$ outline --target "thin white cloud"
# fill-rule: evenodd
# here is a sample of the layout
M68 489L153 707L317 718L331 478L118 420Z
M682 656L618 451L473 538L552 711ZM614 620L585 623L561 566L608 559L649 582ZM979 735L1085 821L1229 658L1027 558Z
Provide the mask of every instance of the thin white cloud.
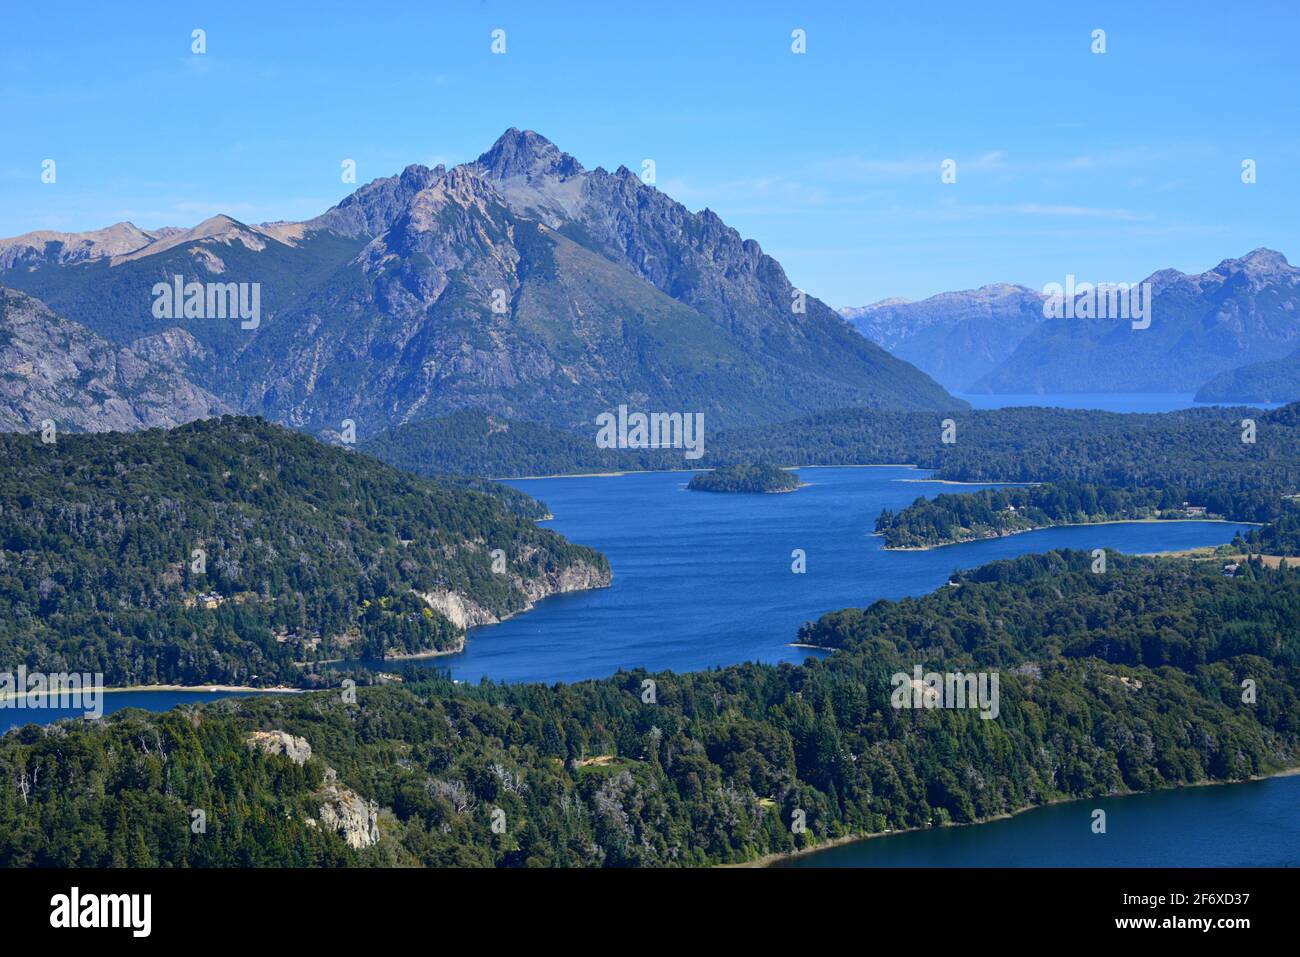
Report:
M1035 216L1112 219L1117 220L1135 220L1141 218L1138 214L1130 210L1119 208L1087 207L1083 206L1031 203L1021 203L1005 208L1009 211L1026 215Z
M866 158L856 155L831 158L812 164L810 170L830 177L854 179L888 177L939 176L941 165L947 159L955 160L959 177L964 172L984 172L1005 169L1007 154L1002 150L991 150L974 156L943 154L936 152L932 156L899 158Z

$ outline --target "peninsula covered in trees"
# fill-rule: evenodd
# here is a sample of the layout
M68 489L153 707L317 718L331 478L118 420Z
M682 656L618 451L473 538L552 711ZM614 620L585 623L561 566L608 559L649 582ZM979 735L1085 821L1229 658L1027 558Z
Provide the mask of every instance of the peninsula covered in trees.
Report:
M876 521L876 532L885 538L885 548L908 549L926 548L996 537L1057 525L1150 520L1217 519L1203 508L1181 503L1173 493L1151 489L1110 488L1070 482L1047 485L940 495L932 499L921 497L898 513L885 510Z
M0 454L7 465L0 479L0 659L43 671L75 669L102 672L108 685L304 683L315 661L442 652L461 648L467 626L495 621L526 609L541 595L609 584L610 571L605 557L535 525L490 495L411 476L370 458L254 418L226 416L170 429L130 433L62 434L50 445L34 434L0 434Z
M904 463L931 470L938 480L979 483L1035 483L1039 490L1027 493L1031 515L1013 515L1008 506L1022 507L1014 497L996 503L989 497L940 496L944 504L918 503L915 512L883 516L880 529L892 547L920 547L1066 522L1186 517L1264 523L1279 519L1300 489L1300 402L1269 411L1246 408L1206 408L1156 414L1127 414L1052 408L1009 408L951 413L956 442L941 442L943 416L927 413L853 409L816 413L787 423L725 430L709 438L701 465L721 468L759 461L785 467ZM367 452L421 474L529 475L605 471L683 468L687 464L671 450L598 450L590 437L554 428L468 413L394 428L362 446Z

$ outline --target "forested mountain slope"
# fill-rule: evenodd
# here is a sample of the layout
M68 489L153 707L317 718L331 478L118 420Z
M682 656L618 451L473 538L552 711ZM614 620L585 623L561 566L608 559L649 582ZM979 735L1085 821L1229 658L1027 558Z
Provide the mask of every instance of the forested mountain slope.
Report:
M61 436L50 446L31 434L0 434L0 453L7 465L0 477L0 659L39 671L102 671L109 686L142 683L298 683L308 672L294 662L459 648L467 625L491 622L524 609L543 595L609 583L605 558L507 510L494 498L407 475L375 460L256 419L226 416L169 430ZM493 570L495 548L504 560Z

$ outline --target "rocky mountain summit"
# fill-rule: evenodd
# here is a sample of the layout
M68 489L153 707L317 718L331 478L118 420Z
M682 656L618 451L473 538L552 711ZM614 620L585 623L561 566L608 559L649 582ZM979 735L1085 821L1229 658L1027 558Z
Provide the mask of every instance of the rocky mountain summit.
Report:
M362 186L332 209L306 222L247 225L222 215L164 236L134 236L89 259L58 258L0 271L1 276L117 345L138 343L238 410L326 433L350 419L361 436L407 422L470 408L568 427L589 428L596 415L624 403L636 407L705 413L711 428L783 420L807 411L852 405L904 409L949 409L963 406L921 372L860 337L830 307L794 288L777 262L707 209L695 214L623 168L589 170L536 132L511 129L474 162L452 168L415 166ZM149 290L180 275L187 282L258 283L263 315L255 329L209 318L160 320L149 312Z

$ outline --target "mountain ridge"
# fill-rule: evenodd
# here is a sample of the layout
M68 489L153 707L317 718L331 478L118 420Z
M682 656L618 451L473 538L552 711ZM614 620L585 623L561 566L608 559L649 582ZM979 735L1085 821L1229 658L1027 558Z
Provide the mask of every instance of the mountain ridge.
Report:
M838 311L865 337L921 369L949 389L961 392L1011 354L1016 345L1041 321L1044 296L1022 285L992 282L976 289L945 292L917 301L893 298L862 307L847 307Z
M1300 269L1290 265L1282 253L1261 247L1235 258L1225 259L1201 274L1186 274L1174 269L1157 270L1141 282L1152 284L1150 328L1134 328L1127 320L1049 318L1028 334L1007 358L970 387L971 392L997 393L1112 392L1192 392L1216 375L1242 365L1282 358L1300 345Z
M416 165L363 185L318 217L296 223L245 224L226 216L211 217L190 230L173 230L141 247L76 263L46 262L0 275L108 339L124 345L165 333L164 342L178 347L182 331L194 342L169 353L193 380L237 409L324 433L350 418L363 435L413 419L471 408L576 427L618 404L708 412L718 425L780 420L800 412L835 406L954 409L966 406L912 366L860 338L830 307L794 289L778 263L708 210L694 214L626 170L587 169L540 134L511 128L475 161L451 168ZM215 323L175 322L164 328L143 311L146 290L177 275L215 282L258 282L265 317L254 333Z

